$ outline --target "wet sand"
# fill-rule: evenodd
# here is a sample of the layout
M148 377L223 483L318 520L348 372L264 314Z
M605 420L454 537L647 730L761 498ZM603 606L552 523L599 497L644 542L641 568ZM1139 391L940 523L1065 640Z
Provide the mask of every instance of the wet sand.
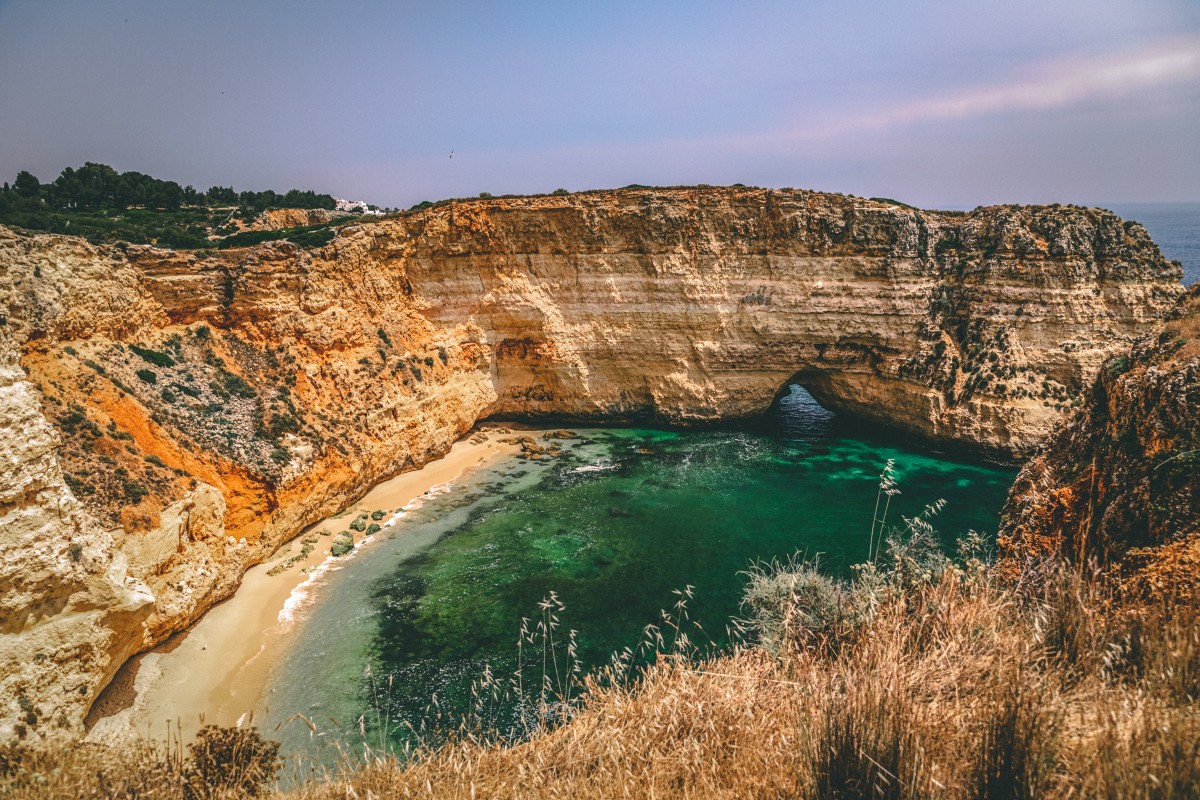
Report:
M280 574L268 575L270 568L301 551L300 535L266 562L248 570L234 595L208 611L195 625L123 666L89 716L88 741L106 741L135 734L162 740L169 730L179 730L186 742L204 724L231 725L248 722L266 690L272 666L286 651L298 611L302 610L309 590L328 569L336 569L340 560L330 557L331 536L321 535L308 556ZM362 511L386 510L378 537L386 535L386 525L400 516L397 512L447 490L464 472L495 457L517 452L518 446L498 442L503 436L493 434L482 444L459 440L443 458L379 484L346 511L315 524L303 533L343 531ZM356 534L356 552L369 553L372 538Z

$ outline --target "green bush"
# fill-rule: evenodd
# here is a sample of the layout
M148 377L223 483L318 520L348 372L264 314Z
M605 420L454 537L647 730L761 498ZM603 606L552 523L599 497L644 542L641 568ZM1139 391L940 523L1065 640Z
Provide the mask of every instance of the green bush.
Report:
M165 368L173 366L176 364L175 360L167 353L147 348L143 348L130 343L129 348L144 360L156 366Z
M149 490L144 484L139 481L131 479L125 479L123 482L123 490L125 498L130 505L136 505L149 494Z
M237 375L232 373L224 373L223 378L224 388L229 394L248 399L252 399L258 394L244 379Z
M155 384L157 381L157 375L154 371L147 369L140 369L135 373L142 381L148 384Z

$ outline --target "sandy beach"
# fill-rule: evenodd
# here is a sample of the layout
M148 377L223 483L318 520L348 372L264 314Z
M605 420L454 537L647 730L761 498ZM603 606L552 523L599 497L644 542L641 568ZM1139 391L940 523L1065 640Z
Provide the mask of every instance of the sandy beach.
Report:
M285 651L311 586L339 561L330 555L331 536L321 535L310 554L285 571L271 576L268 571L283 560L300 554L302 538L313 532L344 530L359 512L386 511L382 526L400 517L403 509L446 490L467 471L498 456L517 452L517 445L501 443L494 434L480 444L460 439L444 457L379 484L346 510L309 527L262 564L248 570L235 594L207 612L194 626L125 664L89 715L88 741L109 741L134 734L162 740L169 729L180 731L185 741L204 724L232 725L249 721L266 688L272 666ZM356 541L366 557L372 541L356 534Z

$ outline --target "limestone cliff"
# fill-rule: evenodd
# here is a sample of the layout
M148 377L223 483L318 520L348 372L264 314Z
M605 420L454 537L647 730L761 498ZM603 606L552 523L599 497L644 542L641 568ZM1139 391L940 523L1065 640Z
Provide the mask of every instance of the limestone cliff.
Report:
M347 212L339 212L323 209L311 209L282 208L264 210L252 224L241 226L245 230L279 230L327 223L339 217L347 216Z
M1056 431L1043 452L1026 464L1016 479L1004 512L1000 544L1005 555L1014 560L1060 555L1077 562L1124 560L1126 586L1135 590L1200 598L1200 287L1194 287L1163 325L1111 359L1100 371L1080 410Z
M1165 262L1142 228L1099 210L1070 207L994 207L965 214L928 212L838 195L747 189L677 189L467 201L346 228L328 246L309 252L283 242L212 254L125 247L96 248L66 236L22 236L0 229L0 341L10 395L1 422L11 430L0 497L27 521L0 529L6 628L0 632L0 735L48 736L73 731L122 659L182 628L235 587L243 571L305 525L341 508L381 478L426 462L483 417L556 415L599 420L646 418L662 424L703 424L755 418L793 378L828 406L936 441L1010 458L1028 454L1091 381L1102 361L1163 315L1179 292L1179 269ZM79 677L67 683L54 676L65 659ZM50 601L78 583L70 602ZM54 503L71 509L51 521ZM88 658L71 654L84 641Z

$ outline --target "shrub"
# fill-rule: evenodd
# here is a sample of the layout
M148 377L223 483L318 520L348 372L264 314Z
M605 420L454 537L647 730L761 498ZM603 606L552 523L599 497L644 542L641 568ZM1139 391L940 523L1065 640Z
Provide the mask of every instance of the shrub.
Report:
M258 796L283 764L278 755L280 743L262 738L256 729L207 725L198 732L195 740L189 747L192 762L187 774L187 797L192 798L208 798L223 792L239 792L249 796Z
M279 438L283 435L289 433L294 434L299 432L301 428L300 422L295 417L288 413L279 413L272 415L266 431L267 437L273 440Z
M781 654L790 640L804 642L834 634L851 619L850 601L845 592L834 580L820 573L816 564L802 561L789 561L755 565L747 573L749 580L743 594L742 606L748 616L740 621L744 629L749 631L763 648L774 654Z
M232 373L225 373L223 376L224 388L229 394L248 399L252 399L258 394L244 379L237 375Z
M147 348L143 348L131 343L130 349L144 360L159 367L167 368L176 365L175 360L167 353Z
M123 491L125 498L130 505L136 505L149 494L148 488L140 481L133 479L123 479Z
M157 375L154 371L147 369L140 369L135 373L142 381L148 384L155 384L157 381Z

